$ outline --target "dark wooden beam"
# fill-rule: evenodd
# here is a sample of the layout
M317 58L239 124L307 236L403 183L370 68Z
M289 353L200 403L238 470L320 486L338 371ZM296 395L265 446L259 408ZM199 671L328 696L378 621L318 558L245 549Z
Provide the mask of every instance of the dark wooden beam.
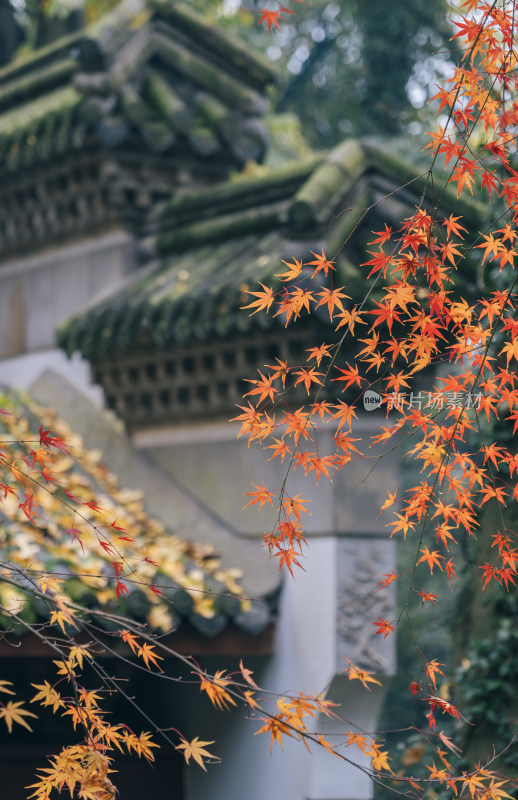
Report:
M206 656L264 656L272 653L275 627L273 623L259 635L251 635L231 623L219 634L211 638L201 634L188 624L182 625L180 630L163 637L160 641L169 648L183 655ZM28 633L19 637L6 633L0 641L0 658L43 658L56 657L51 648L34 635ZM111 651L128 657L132 653L118 638L105 637L107 645ZM92 641L86 632L75 637L78 641ZM106 653L106 657L113 657L111 653ZM52 640L52 634L48 637Z

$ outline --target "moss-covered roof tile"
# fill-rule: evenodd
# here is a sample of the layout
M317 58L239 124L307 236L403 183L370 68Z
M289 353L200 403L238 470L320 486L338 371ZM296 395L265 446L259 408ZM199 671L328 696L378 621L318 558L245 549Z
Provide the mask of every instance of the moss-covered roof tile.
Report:
M157 347L227 335L237 328L242 331L257 326L268 326L283 321L259 314L251 316L238 310L248 302L246 293L262 282L274 282L282 261L293 256L307 258L311 249L341 245L363 214L351 209L350 217L342 212L357 195L359 185L365 192L380 179L397 184L399 176L409 183L404 200L411 213L426 187L413 161L392 154L390 149L373 141L365 143L350 139L326 155L269 174L237 181L227 181L206 190L191 191L173 199L152 216L150 223L155 232L142 241L142 253L154 259L155 265L130 277L124 287L66 323L59 332L59 343L69 353L79 349L88 359L114 348L127 352L140 340L153 341ZM463 200L462 209L472 227L484 216L485 209ZM459 208L455 195L446 190L442 202L442 211Z
M6 581L18 570L27 571L36 581L40 576L58 574L62 581L60 591L75 603L132 617L166 633L187 620L207 636L217 634L231 619L246 630L260 632L272 621L269 613L259 627L257 617L258 605L242 599L238 569L222 569L212 546L189 543L182 538L182 531L168 532L161 523L146 516L140 493L118 487L116 476L103 466L100 452L88 451L80 438L51 412L38 406L26 396L2 389L0 393L0 435L2 439L2 502L0 506L0 600L9 604L13 599L13 586ZM49 605L20 590L17 600L19 616L32 623L49 619ZM117 593L113 561L118 561L126 592ZM49 444L49 436L65 442L66 447ZM46 430L47 438L41 446L38 428ZM150 586L158 587L164 598L153 591ZM29 491L31 495L30 506L24 501Z
M248 51L239 41L219 31L193 10L179 2L157 3L152 0L123 0L116 8L96 23L10 64L0 70L0 130L3 134L4 152L20 146L27 134L39 142L40 137L52 140L53 132L42 127L46 107L52 116L66 116L72 102L79 119L106 145L111 147L138 135L151 148L161 153L173 148L178 136L202 159L227 151L237 164L263 157L267 132L259 126L257 118L267 111L268 103L264 95L265 86L275 80L275 70L263 59ZM45 144L30 153L30 158L36 161L50 158L63 150L63 141L58 149ZM27 160L22 156L9 163L10 170L23 166ZM114 124L122 118L126 125ZM114 125L119 136L113 137Z

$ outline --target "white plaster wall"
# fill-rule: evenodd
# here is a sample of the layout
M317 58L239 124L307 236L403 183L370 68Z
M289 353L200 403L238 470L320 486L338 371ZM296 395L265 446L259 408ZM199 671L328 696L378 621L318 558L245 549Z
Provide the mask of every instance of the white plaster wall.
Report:
M339 565L340 538L322 537L311 541L304 572L297 571L295 581L287 576L284 584L274 652L263 671L256 676L261 685L272 692L313 694L327 690L327 698L341 705L336 710L348 721L321 719L316 726L334 745L344 741L344 730L374 731L386 689L375 687L370 693L356 681L350 682L344 674L345 665L337 643L337 594L340 582ZM253 735L264 723L259 721L260 713L255 712L255 719L245 719L246 711L242 708L230 714L221 712L205 713L202 732L198 713L191 733L215 742L212 751L223 759L221 764L210 767L207 773L188 769L187 800L266 800L273 797L285 800L368 800L372 795L372 781L361 769L336 758L317 745L308 752L301 743L284 736L284 752L275 744L270 755L270 734ZM355 745L341 751L361 767L368 767L368 760ZM380 646L387 651L392 650L394 644L387 641ZM276 706L265 703L265 707L274 712ZM387 686L390 675L382 678Z
M135 446L144 451L166 471L215 512L219 518L241 534L260 537L273 528L276 518L275 510L267 504L261 509L258 504L243 510L250 499L245 493L253 491L252 484L260 485L264 482L268 489L278 491L287 473L289 459L269 461L272 452L254 442L249 446L245 436L238 440L239 423L217 423L178 428L165 428L139 432L134 437ZM299 493L308 500L307 508L310 514L303 514L303 524L308 533L318 535L333 535L337 533L386 533L385 519L378 516L388 490L394 491L398 484L399 453L391 451L395 445L392 441L386 446L387 453L379 461L375 455L383 451L369 448L371 436L381 432L381 426L387 422L381 414L373 416L365 414L354 428L353 437L364 441L353 443L369 457L365 458L354 457L339 473L331 470L332 484L323 474L317 486L314 472L305 477L302 467L290 470L286 488L291 497ZM318 433L318 451L321 456L336 451L332 429L326 429ZM309 443L307 449L314 450L314 443Z
M374 687L370 692L347 678L345 657L371 660L378 677L387 685L395 669L394 638L377 638L372 621L379 615L393 617L392 593L374 593L376 583L395 566L395 547L378 513L388 490L393 491L398 484L398 454L388 455L369 476L375 457L370 450L371 458L354 461L334 477L332 484L323 476L317 488L314 476L305 477L300 468L289 476L288 491L311 499L312 516L304 519L309 545L301 561L304 571L295 569L295 579L285 574L274 651L260 677L261 685L273 692L314 694L329 689L328 698L341 705L340 712L351 722L320 720L317 727L333 744L344 742L344 730L375 731L386 687ZM260 800L279 797L283 800L370 800L373 785L367 774L315 746L310 755L301 743L285 738L284 753L275 744L271 756L269 735L253 736L263 723L245 719L245 709L230 714L202 711L204 724L203 732L193 728L193 736L215 741L214 750L223 760L206 774L198 770L188 770L188 800ZM241 510L249 498L240 496L251 490L250 483L265 483L269 489L278 490L286 473L287 462L267 462L271 453L237 438L238 426L226 424L138 432L133 442L210 510L236 531L259 537L274 526L276 514L270 506ZM376 434L386 420L367 416L355 429L354 436ZM366 756L355 745L343 752L361 767L368 767ZM319 453L330 452L333 445L331 430L319 435ZM264 549L257 553L258 562L269 557Z
M125 231L113 231L104 235L82 240L69 245L46 249L35 255L4 261L0 266L0 357L8 357L55 346L55 329L69 317L86 306L95 298L116 287L135 266L134 245L132 238Z
M69 383L98 407L103 408L104 400L102 389L91 383L90 366L77 352L69 360L62 351L55 348L44 348L44 349L11 358L0 359L0 386L2 385L29 392L32 386L48 369L61 376Z
M69 360L55 345L57 327L68 318L102 295L114 290L135 269L135 247L132 237L122 230L115 230L108 233L52 248L47 248L34 255L10 259L0 264L0 384L27 390L48 368L61 375L98 406L103 406L102 389L91 384L89 365L77 353Z

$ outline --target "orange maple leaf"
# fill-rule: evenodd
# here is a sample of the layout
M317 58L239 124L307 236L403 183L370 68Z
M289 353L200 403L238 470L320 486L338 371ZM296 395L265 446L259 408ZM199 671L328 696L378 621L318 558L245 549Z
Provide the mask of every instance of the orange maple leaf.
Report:
M344 309L342 302L342 299L352 299L348 296L339 290L345 287L340 287L336 289L329 289L325 288L320 292L317 293L317 297L322 298L315 307L318 308L323 305L327 305L330 319L331 321L333 318L335 306L339 308L343 313Z
M417 593L422 599L422 606L425 602L429 602L433 607L438 601L438 595L427 592L421 590Z
M396 500L397 494L397 488L392 495L389 491L387 492L388 496L381 507L378 516L386 510L393 505Z
M322 382L319 378L323 376L323 373L317 371L313 368L302 368L294 372L294 375L298 376L294 384L297 385L302 382L303 382L307 392L309 395L310 388L312 383L315 383L321 386Z
M428 679L433 684L434 690L436 687L436 673L444 676L444 672L439 668L445 665L439 662L435 659L434 659L426 663L426 675Z
M145 642L142 645L138 646L138 650L137 655L143 659L147 667L149 668L149 662L150 662L159 669L160 673L163 671L159 665L157 660L163 660L163 657L158 655L155 651L154 645L150 645Z
M316 254L315 252L311 251L312 255L315 256L315 260L311 262L307 262L305 266L315 266L315 270L313 272L311 277L313 278L318 272L323 271L326 277L327 277L329 270L335 270L334 261L328 259L324 252L323 248L321 255Z
M323 357L330 357L331 355L329 349L331 345L326 345L325 343L318 347L314 347L307 350L310 354L307 359L310 360L315 359L317 362L317 366L319 366Z
M246 496L251 496L252 500L243 507L243 510L248 507L256 503L260 503L260 507L261 509L266 502L273 506L272 498L275 493L266 489L264 482L260 485L252 484L257 491L245 493Z
M359 748L364 754L368 755L371 749L372 745L372 740L370 740L365 736L359 733L355 733L351 730L346 733L347 738L346 745L348 747L354 744L358 746Z
M213 677L209 675L198 675L201 681L200 690L206 692L214 706L221 710L228 709L230 704L236 706L236 703L225 687L229 685L230 681L224 678L225 670L220 670L215 673Z
M120 631L120 635L124 642L130 646L131 650L135 653L139 645L138 644L137 637L133 634L127 630Z
M347 363L347 369L343 369L338 367L335 368L342 373L342 375L333 379L338 382L343 381L344 385L341 390L344 391L353 384L358 384L356 385L361 386L361 381L364 380L359 374L358 367L350 367Z
M297 559L301 554L294 548L290 547L286 548L278 547L277 553L274 553L274 557L279 557L279 573L284 565L293 577L293 565L303 569Z
M311 501L302 499L300 494L298 494L293 497L288 497L282 503L281 507L285 514L287 520L293 515L300 524L300 513L312 513L307 510L304 504Z
M259 719L266 723L260 730L256 731L254 735L265 733L271 733L270 748L271 753L273 745L276 742L280 744L282 750L283 748L283 743L282 736L285 735L295 739L297 735L286 723L283 714L267 718L263 717Z
M298 261L295 257L293 262L295 263L291 264L283 260L282 262L288 267L288 271L281 274L276 275L275 277L279 277L282 281L290 281L294 280L299 276L303 266L302 260Z
M426 546L419 551L424 554L421 557L417 562L417 564L421 563L425 561L427 562L430 568L431 574L433 574L433 569L435 565L439 567L440 570L442 570L442 566L440 562L441 559L444 560L444 557L436 550L432 551Z
M395 629L393 624L389 623L387 619L379 617L377 621L373 621L373 625L378 626L378 630L376 632L377 635L383 634L383 638L386 638L391 631L392 633Z
M272 385L274 378L273 376L266 376L259 370L260 379L245 379L247 382L252 383L255 387L244 395L244 397L258 394L259 396L258 404L267 399L274 400L274 395L279 391Z
M273 290L260 282L259 282L263 289L263 292L259 292L245 291L249 294L258 298L258 299L250 303L249 305L241 307L242 309L255 308L255 310L250 314L252 315L264 309L269 310L274 300Z
M376 591L379 591L389 585L393 582L399 577L394 570L392 572L384 575L384 580L378 583L377 586Z
M358 680L362 683L364 687L370 690L369 683L380 685L382 685L379 681L372 677L372 672L360 669L356 666L345 656L345 659L349 666L345 669L348 674L349 680Z

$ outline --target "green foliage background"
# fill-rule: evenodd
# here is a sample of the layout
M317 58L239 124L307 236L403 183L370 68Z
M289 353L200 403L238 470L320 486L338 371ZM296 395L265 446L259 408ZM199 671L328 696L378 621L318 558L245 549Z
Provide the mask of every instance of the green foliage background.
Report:
M451 50L452 27L447 21L447 0L394 0L389 4L384 0L319 0L306 4L292 2L288 6L293 13L283 16L280 30L268 34L265 26L257 27L258 11L265 6L273 8L277 6L264 0L195 0L195 5L242 38L246 39L279 65L282 81L275 110L297 112L308 141L314 146L332 146L347 135L418 133L431 114L425 103L436 91L435 86L439 79L450 72L455 55Z

